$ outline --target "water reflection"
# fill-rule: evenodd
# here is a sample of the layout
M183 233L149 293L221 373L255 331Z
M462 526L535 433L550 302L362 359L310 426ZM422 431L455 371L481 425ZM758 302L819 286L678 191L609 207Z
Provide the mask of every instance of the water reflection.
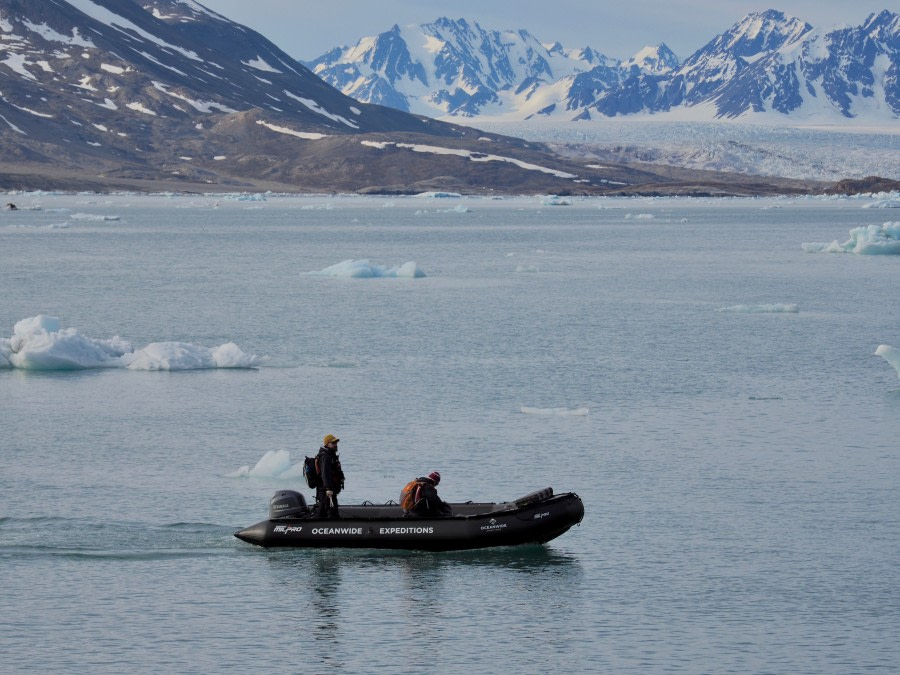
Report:
M377 671L377 661L395 659L395 650L462 639L473 640L467 628L475 617L491 616L492 625L485 635L492 635L503 627L516 633L538 607L552 621L564 621L583 600L585 581L581 562L575 555L545 546L535 546L441 553L342 549L315 550L297 549L268 550L264 555L269 567L268 583L278 596L288 598L297 621L314 654L309 664L313 669L363 667ZM354 647L362 634L380 645L363 658Z
M310 587L312 591L312 598L311 602L314 610L314 624L312 636L316 642L328 644L332 643L338 633L340 614L338 592L341 585L342 569L331 559L320 556L315 556L312 561L312 577ZM341 659L336 657L336 652L326 648L318 650L322 664L337 669L342 668L344 664Z
M306 567L312 562L332 570L337 568L362 569L375 566L381 569L395 569L410 573L421 573L460 567L476 568L489 567L503 568L528 574L538 574L554 568L571 571L580 568L580 563L574 555L542 545L534 545L511 548L492 548L467 551L431 552L362 549L333 549L325 550L287 549L270 551L269 562L275 567L294 569L299 566Z

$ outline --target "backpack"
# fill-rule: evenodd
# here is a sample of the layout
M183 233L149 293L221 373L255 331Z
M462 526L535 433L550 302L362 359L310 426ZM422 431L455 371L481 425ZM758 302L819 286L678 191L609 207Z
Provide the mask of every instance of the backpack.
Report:
M322 482L318 466L318 457L305 457L303 464L303 475L308 486L314 489L321 487Z
M411 481L402 489L400 499L400 505L403 510L407 512L411 511L414 507L416 503L416 496L418 493L418 489L420 482L417 478Z

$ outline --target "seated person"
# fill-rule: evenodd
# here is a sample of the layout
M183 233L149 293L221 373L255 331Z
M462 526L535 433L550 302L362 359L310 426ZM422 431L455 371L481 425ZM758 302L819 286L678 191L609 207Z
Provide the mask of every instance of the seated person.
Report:
M451 516L451 507L438 496L436 489L441 477L439 471L433 471L426 477L417 478L407 484L403 489L401 493L400 503L404 511L404 515L419 517Z

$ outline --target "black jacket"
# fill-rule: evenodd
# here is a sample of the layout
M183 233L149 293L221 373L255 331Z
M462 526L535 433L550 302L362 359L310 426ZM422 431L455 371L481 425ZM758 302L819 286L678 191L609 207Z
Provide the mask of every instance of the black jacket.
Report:
M318 461L318 467L322 482L322 489L330 490L337 494L344 488L344 474L342 470L340 460L336 450L329 449L323 446L319 450L317 457Z

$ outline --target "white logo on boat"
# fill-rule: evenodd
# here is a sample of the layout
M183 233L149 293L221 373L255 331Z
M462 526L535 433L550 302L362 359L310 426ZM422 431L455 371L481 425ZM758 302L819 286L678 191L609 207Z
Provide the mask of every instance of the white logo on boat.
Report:
M379 528L379 535L404 534L433 534L435 528L431 527L390 527L386 528Z
M273 532L280 534L286 534L290 533L301 532L303 528L302 526L291 526L279 525L274 528Z
M311 530L311 534L316 535L360 535L364 532L361 527L332 527L328 528L314 528Z
M494 531L506 528L507 524L506 523L498 524L496 518L491 518L488 525L482 526L479 528L483 531Z
M534 515L534 519L541 519L550 515L550 512L543 512L545 513L536 514Z

